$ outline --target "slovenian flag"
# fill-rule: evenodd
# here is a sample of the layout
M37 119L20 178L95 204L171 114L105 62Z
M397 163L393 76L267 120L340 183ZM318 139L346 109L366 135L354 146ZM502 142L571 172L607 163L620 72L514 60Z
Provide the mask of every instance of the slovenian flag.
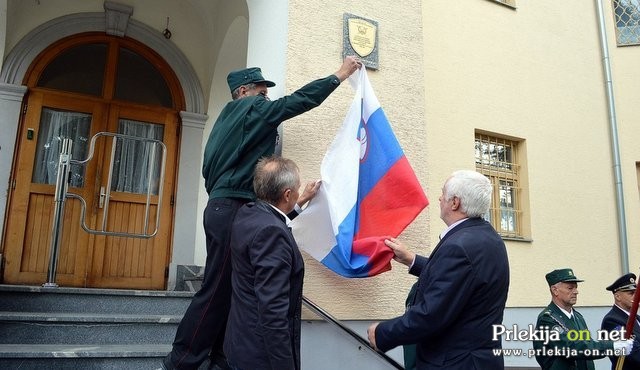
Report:
M327 151L321 165L321 186L319 192L306 208L291 224L296 241L301 248L334 272L346 277L369 277L391 269L392 250L383 243L386 238L398 236L429 203L393 132L368 80L366 68L362 68L348 79L357 92L341 128Z

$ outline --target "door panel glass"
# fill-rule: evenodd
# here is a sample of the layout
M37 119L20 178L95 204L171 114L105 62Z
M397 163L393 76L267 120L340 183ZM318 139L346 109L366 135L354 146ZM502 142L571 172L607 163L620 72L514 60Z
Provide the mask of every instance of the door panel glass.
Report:
M158 105L170 108L173 107L173 103L170 91L165 80L155 66L146 59L137 53L126 48L120 48L119 52L117 72L115 84L115 98L122 100L141 103L143 104Z
M111 191L145 194L150 185L152 195L158 195L160 170L162 156L162 149L160 145L149 142L119 138L116 145L111 184ZM118 133L141 138L163 140L164 126L157 124L132 120L120 119L118 126ZM150 173L149 169L150 164L152 168Z
M55 184L58 168L58 163L62 139L67 138L72 139L72 159L82 160L87 157L92 116L90 114L44 108L42 108L32 179L32 183ZM83 165L71 164L70 187L83 187L85 182L85 169Z
M86 44L68 49L46 66L38 80L37 86L59 90L86 94L94 96L101 96L102 92L105 70L107 51L107 44Z

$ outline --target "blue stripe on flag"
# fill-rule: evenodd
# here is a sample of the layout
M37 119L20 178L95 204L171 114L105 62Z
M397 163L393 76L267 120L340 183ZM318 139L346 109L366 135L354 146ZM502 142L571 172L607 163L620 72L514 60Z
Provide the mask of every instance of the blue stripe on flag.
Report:
M353 240L356 230L354 229L356 214L356 206L354 206L339 226L338 234L336 238L337 243L321 261L327 267L339 274L346 277L367 277L370 269L368 264L369 256L353 253L352 248Z
M343 255L344 251L336 245L321 262L324 265L333 271L345 277L352 278L361 278L368 277L370 268L367 263L369 258L368 256L353 254L348 258ZM348 266L344 264L348 262Z
M370 115L366 126L367 136L367 153L364 162L360 163L359 173L360 173L359 179L358 200L363 199L387 172L404 154L382 109L383 108L379 108Z

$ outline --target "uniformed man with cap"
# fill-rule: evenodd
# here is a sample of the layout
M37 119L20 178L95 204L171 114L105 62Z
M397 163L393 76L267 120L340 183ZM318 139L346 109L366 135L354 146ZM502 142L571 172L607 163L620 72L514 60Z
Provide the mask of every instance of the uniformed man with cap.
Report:
M612 331L618 331L626 327L633 301L634 295L636 288L636 275L632 273L628 273L619 278L605 289L613 293L614 304L609 312L604 316L601 326L601 330ZM630 354L628 353L624 357L622 370L629 370L640 369L640 351L637 350L640 345L639 339L640 337L640 324L636 318L632 334L634 337L634 349ZM618 356L610 356L612 363L612 370L615 369L619 358Z
M205 147L202 172L209 199L203 217L207 252L202 287L194 296L177 330L172 351L162 362L165 369L196 369L210 356L212 369L227 369L222 348L231 299L231 263L229 257L229 238L231 226L237 210L246 203L256 199L253 188L254 168L259 159L274 154L278 135L277 128L282 122L319 106L341 83L363 65L355 56L347 56L338 70L333 74L311 82L289 95L272 101L268 97L268 88L275 86L274 82L265 79L260 68L254 67L233 71L228 74L227 81L233 101L228 102L216 120Z
M543 370L594 370L594 359L603 358L606 354L606 350L626 350L630 352L633 344L632 340L606 341L597 341L597 333L591 335L583 316L573 308L577 301L578 290L577 283L584 281L577 278L572 269L568 268L553 270L545 276L550 289L552 301L538 316L536 326L537 330L548 333L543 340L534 340L533 345L536 352L536 359Z

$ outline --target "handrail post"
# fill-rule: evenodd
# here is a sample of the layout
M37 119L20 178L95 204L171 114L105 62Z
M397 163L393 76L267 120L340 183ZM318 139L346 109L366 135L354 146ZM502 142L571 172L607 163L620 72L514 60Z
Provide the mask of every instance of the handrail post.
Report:
M65 137L62 142L58 164L58 170L56 180L56 186L54 196L54 210L51 234L51 244L49 260L49 267L47 281L42 287L58 287L55 281L59 248L62 236L62 229L64 218L64 208L68 187L70 167L72 140Z

